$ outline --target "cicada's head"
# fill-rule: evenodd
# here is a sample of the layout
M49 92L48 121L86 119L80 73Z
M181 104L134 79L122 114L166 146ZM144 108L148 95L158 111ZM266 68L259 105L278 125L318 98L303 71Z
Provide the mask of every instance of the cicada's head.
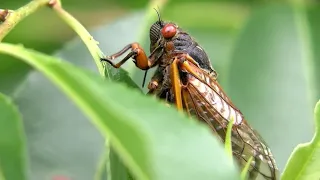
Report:
M150 34L149 32L150 38L150 51L152 52L155 48L159 46L163 46L164 41L162 40L169 40L176 36L176 35L178 31L178 26L175 24L170 22L166 22L162 21L158 12L159 11L157 11L159 18L150 28Z

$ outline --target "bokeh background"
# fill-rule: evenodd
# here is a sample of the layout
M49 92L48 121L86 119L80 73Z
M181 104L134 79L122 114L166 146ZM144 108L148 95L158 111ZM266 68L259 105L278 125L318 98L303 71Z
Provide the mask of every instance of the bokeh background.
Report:
M311 140L314 131L313 108L319 98L320 36L320 8L318 1L303 1L225 0L210 1L182 0L171 0L161 10L162 19L175 22L194 37L209 55L213 66L219 74L219 80L227 93L252 125L269 145L280 169L282 171L291 152L296 145ZM76 179L92 179L101 158L104 154L104 139L76 107L57 89L39 73L35 72L26 64L7 56L0 55L0 91L12 97L22 113L27 137L32 179L49 179L61 175ZM129 43L138 41L149 51L148 30L152 22L146 21L145 15L150 13L149 1L145 0L62 0L65 9L76 17L92 34L106 54L114 53ZM73 63L93 71L97 71L93 60L88 51L73 31L48 8L43 8L25 19L5 38L4 42L17 43L49 54L53 54ZM136 83L141 86L143 73L130 62L124 67ZM16 9L29 2L24 0L0 1L0 8ZM157 21L155 12L152 21Z

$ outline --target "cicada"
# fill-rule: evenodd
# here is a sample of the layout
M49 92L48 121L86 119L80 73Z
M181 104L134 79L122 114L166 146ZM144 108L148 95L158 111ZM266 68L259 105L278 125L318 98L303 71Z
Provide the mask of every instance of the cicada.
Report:
M211 128L213 133L223 142L225 141L226 131L229 122L233 119L233 125L231 138L233 155L240 167L243 168L251 156L254 160L251 162L248 175L249 179L278 179L278 170L276 166L275 161L267 145L257 132L250 127L240 110L234 105L218 83L216 71L212 67L209 57L201 46L186 32L181 29L177 24L170 22L165 22L160 18L150 27L150 50L151 54L147 56L143 48L137 43L131 43L115 54L100 59L109 63L114 67L118 68L131 58L137 67L142 70L147 70L156 66L156 70L148 86L149 91L148 94L154 95L170 104L174 104L178 110L183 110L188 114L207 124ZM117 63L113 63L114 59L128 52L128 54Z

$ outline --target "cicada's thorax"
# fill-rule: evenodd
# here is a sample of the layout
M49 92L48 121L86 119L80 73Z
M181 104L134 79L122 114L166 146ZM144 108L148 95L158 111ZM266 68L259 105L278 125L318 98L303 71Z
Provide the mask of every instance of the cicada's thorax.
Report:
M163 66L169 65L172 63L173 59L177 54L182 53L186 53L190 55L199 65L201 68L210 71L212 71L212 67L209 59L208 56L201 46L188 34L184 32L180 29L178 29L178 32L176 36L169 40L163 39L162 38L160 43L164 44L163 45L164 51L163 57L159 63L165 65Z
M169 40L162 38L159 43L163 45L163 53L159 60L157 69L152 79L157 79L159 84L159 88L154 92L158 97L167 99L169 102L173 102L174 97L170 91L172 87L170 77L170 66L174 59L179 56L179 54L187 53L189 55L197 62L201 69L211 72L213 71L210 61L207 55L203 49L190 35L184 32L179 28L176 36ZM182 83L186 83L188 74L181 71L180 74L180 78L182 81Z

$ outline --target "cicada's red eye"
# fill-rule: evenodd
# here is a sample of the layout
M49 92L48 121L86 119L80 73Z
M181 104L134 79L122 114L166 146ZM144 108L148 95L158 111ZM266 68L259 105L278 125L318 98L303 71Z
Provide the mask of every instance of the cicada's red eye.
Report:
M164 38L169 39L175 36L176 32L177 32L177 28L172 24L168 23L170 24L167 24L162 28L161 33L162 34Z

